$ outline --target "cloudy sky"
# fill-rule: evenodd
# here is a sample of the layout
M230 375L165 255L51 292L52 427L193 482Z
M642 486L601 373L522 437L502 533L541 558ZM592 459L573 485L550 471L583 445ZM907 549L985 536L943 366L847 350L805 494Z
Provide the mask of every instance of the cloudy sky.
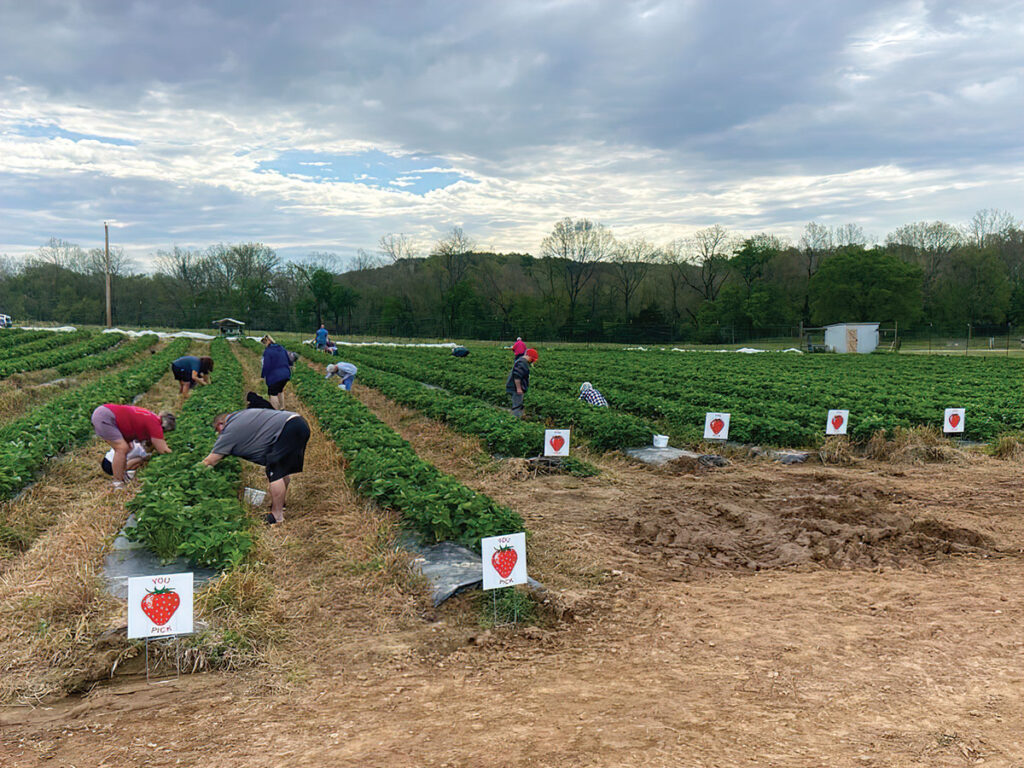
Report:
M830 0L464 0L197 0L120 2L113 0L0 0L0 254L24 255L54 236L90 247L102 245L104 219L117 221L111 235L143 269L155 250L243 241L264 241L289 259L314 251L373 250L384 233L404 233L426 246L457 224L483 248L533 252L561 216L588 217L609 225L616 234L664 242L716 223L742 234L765 230L796 239L806 223L858 224L878 239L902 223L938 219L962 224L979 208L999 208L1024 217L1024 3L1014 0L880 2Z

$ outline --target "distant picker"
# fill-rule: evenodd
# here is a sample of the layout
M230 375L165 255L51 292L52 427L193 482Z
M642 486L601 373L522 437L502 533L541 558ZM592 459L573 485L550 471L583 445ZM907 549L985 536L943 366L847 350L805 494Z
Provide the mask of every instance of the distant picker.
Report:
M198 384L205 385L210 384L210 375L215 364L212 357L183 356L178 358L171 363L171 371L175 380L179 382L179 392L183 395Z
M521 420L524 416L524 398L529 386L529 378L532 364L538 360L539 355L535 349L529 348L521 355L516 358L506 384L506 391L510 398L512 415Z

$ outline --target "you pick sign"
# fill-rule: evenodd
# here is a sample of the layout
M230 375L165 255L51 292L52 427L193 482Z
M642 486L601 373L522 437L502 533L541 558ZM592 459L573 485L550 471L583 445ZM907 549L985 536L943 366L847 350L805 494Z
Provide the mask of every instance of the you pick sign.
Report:
M482 590L488 590L527 583L526 550L526 540L524 532L499 536L489 537L481 539L482 565L483 571Z
M826 425L826 435L846 435L847 431L849 414L849 410L829 410Z
M193 573L181 573L128 578L128 639L175 636L193 632Z
M730 413L724 413L708 412L706 414L704 432L704 439L709 440L727 440L729 431L730 419Z
M963 434L965 426L965 408L945 408L944 429L944 433L948 434L952 433L957 434Z
M546 429L544 440L544 457L552 457L569 456L570 429Z

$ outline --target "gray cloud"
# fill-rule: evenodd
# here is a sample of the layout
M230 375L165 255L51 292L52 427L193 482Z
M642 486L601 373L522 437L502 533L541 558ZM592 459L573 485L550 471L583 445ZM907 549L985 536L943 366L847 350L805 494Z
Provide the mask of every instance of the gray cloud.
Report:
M19 250L114 212L131 224L134 244L259 238L301 250L303 233L318 247L370 247L384 231L412 231L427 239L458 222L497 248L533 249L554 218L587 214L657 238L719 221L739 229L798 229L805 220L847 216L879 234L915 218L967 219L976 207L1019 207L1014 189L1024 167L1018 117L1024 102L1024 8L1008 0L828 3L586 0L382 2L89 2L0 0L0 222L8 250ZM477 184L418 195L360 190L254 173L257 164L288 150L342 153L374 148L442 157ZM135 147L114 147L18 134L27 119L83 134L132 139Z

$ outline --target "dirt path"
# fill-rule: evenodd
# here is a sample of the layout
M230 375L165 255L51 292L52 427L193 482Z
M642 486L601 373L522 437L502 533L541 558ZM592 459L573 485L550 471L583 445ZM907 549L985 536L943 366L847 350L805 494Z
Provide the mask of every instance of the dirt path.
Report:
M0 712L1 744L13 766L70 765L351 766L943 766L1024 764L1024 676L1020 672L1024 607L1020 464L983 459L929 466L786 467L753 461L707 472L681 466L657 472L605 457L601 478L524 477L481 460L479 446L360 388L355 394L401 431L423 457L522 513L532 531L531 568L571 611L539 627L485 632L477 626L472 596L461 596L433 615L387 544L389 520L354 497L341 481L339 458L309 417L313 432L305 473L294 483L285 524L269 529L258 550L277 589L282 635L259 670L193 676L158 688L128 678L43 709Z

